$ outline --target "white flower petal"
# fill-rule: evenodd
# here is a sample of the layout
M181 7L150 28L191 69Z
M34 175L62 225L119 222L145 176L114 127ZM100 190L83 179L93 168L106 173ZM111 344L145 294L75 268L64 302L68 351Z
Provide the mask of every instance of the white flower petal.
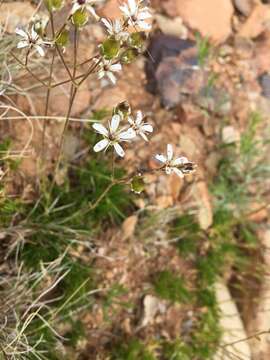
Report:
M108 131L102 124L98 123L94 123L92 126L98 133L105 136L106 138L108 135Z
M172 168L170 166L166 166L165 171L167 175L170 175L172 172Z
M36 40L40 37L39 36L34 29L34 27L32 27L31 30L31 38L32 40Z
M102 79L105 75L106 74L105 71L101 70L98 72L98 79Z
M120 115L117 114L113 116L110 123L110 129L112 133L116 133L114 132L118 129L121 119Z
M184 178L184 173L183 175L182 171L177 168L173 167L172 169L174 173L180 177L180 178Z
M137 5L136 0L128 0L129 10L130 8L130 13L131 17L133 14L134 16L137 10Z
M35 48L39 54L39 55L43 57L44 55L45 57L45 53L44 50L40 45L36 45Z
M99 152L105 149L109 144L109 140L107 139L103 139L96 144L95 145L93 149L95 152Z
M27 39L28 39L28 37L27 33L23 30L19 28L16 28L15 31L16 34Z
M128 119L127 119L130 125L134 126L135 124L135 122L133 118L132 117L128 117Z
M119 7L122 12L123 12L124 16L128 17L130 16L130 12L128 7L127 4L123 4L125 5Z
M130 127L127 131L121 132L118 136L119 139L122 140L130 140L136 137L136 132L132 129Z
M110 70L114 72L118 72L122 70L122 68L121 64L114 64L110 66Z
M71 12L71 14L73 14L82 7L82 6L76 1L73 6Z
M166 163L167 162L167 158L163 155L162 154L159 154L155 155L155 158L159 161L163 163Z
M138 111L137 114L135 123L137 124L135 125L140 125L143 119L143 115L141 111Z
M116 152L120 157L124 157L125 153L122 147L117 143L116 143L113 145Z
M148 142L148 139L144 132L140 131L142 132L139 132L140 136L146 141Z
M108 72L107 70L106 75L113 84L115 85L117 80L113 73L109 71Z
M20 41L17 45L17 48L24 48L29 46L29 43L25 40Z
M170 162L172 160L173 156L173 148L171 144L168 144L167 147L167 158Z
M147 23L144 21L137 21L136 24L140 29L145 30L150 30L152 26L150 25L152 24Z
M144 132L148 132L152 133L153 131L153 126L149 124L145 124L141 126L141 128Z
M178 158L172 161L172 165L175 166L181 165L189 162L187 158L185 157L181 157L179 158Z
M97 20L99 20L99 17L96 12L94 8L90 5L86 5L86 8L91 15Z
M101 21L105 26L110 33L112 32L112 25L109 21L108 19L104 18L102 18Z
M152 16L149 11L140 11L137 18L139 19L137 20L143 20L151 18Z

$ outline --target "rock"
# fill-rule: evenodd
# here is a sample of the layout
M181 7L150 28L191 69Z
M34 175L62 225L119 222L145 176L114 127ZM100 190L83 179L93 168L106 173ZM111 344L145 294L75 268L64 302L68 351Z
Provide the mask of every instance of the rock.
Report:
M53 115L60 116L65 116L69 105L69 98L70 84L65 84L61 86L56 87L51 90L51 97L52 101L50 102L49 109L49 113ZM75 100L72 107L71 116L76 116L88 109L91 97L91 94L88 88L86 80L79 88L77 92ZM60 81L66 79L68 76L65 69L58 71L58 80Z
M270 7L269 5L257 4L259 5L255 6L252 12L249 17L246 21L241 28L239 32L239 36L240 36L253 39L257 37L261 34L266 30L269 29L270 23Z
M162 105L167 108L172 108L186 101L191 96L198 93L204 84L205 76L205 71L198 66L198 50L193 41L180 39L174 36L164 35L158 35L153 38L148 49L151 56L146 63L145 68L148 82L147 85L147 90L155 94L157 93L160 95Z
M118 19L120 18L122 13L121 12L119 8L119 5L124 1L114 0L108 0L104 6L98 11L97 11L100 16L111 19L112 20Z
M35 12L35 7L29 2L20 2L2 2L1 4L0 19L0 23L5 25L7 32L11 33L15 32L16 27L23 27L29 24L30 19L31 19Z
M194 184L194 193L198 206L198 219L201 229L206 230L212 225L213 219L213 214L212 205L210 200L210 196L207 185L204 181L201 181Z
M215 87L215 86L211 87L207 86L202 88L198 95L195 95L195 102L201 107L210 112L220 116L224 116L229 115L232 109L232 104L229 93L226 90Z
M269 73L265 73L261 75L258 80L262 90L262 96L266 97L266 98L270 99L270 75Z
M127 96L125 92L121 91L116 85L116 87L110 88L105 88L101 94L97 99L94 104L93 109L98 110L106 109L107 110L112 110L117 104L126 100L127 100Z
M161 62L157 70L156 75L157 80L158 84L158 91L161 97L161 102L163 106L169 109L187 100L187 98L195 94L200 90L204 83L204 79L203 72L197 65L197 57L190 57L190 63L184 61L179 57L176 58L168 57Z
M141 322L141 326L143 327L153 322L153 321L155 317L158 313L163 313L165 310L165 305L157 298L151 295L146 295L143 301L144 308L143 317Z
M256 309L254 309L254 317L249 321L248 328L250 334L255 334L265 330L269 330L270 316L269 310L270 306L270 279L269 272L265 270L263 277L260 281L261 287L260 292L256 302L257 304ZM269 332L262 335L251 340L251 347L252 351L253 359L264 360L269 358L270 348L270 336ZM269 223L268 228L264 229L258 234L261 239L261 247L266 250L263 253L263 265L265 269L268 269L270 265L270 254L268 250L270 246L270 236Z
M137 215L133 215L131 216L130 216L126 219L125 220L122 225L123 240L125 240L129 238L134 234L135 230L138 220L138 219Z
M248 220L252 222L259 223L265 220L267 220L268 216L268 212L267 207L265 207L263 208L261 203L253 202L255 203L250 204L250 210L251 214L248 216Z
M248 17L251 12L254 4L253 0L234 0L234 5L237 10L242 14Z
M223 143L228 144L230 144L235 143L240 141L240 135L238 131L232 126L225 126L222 130L222 139Z
M255 65L259 75L261 75L266 72L270 72L270 32L269 30L264 32L262 36L256 41L255 46L254 52L255 56L253 59L254 59L254 65Z
M158 67L163 60L168 57L175 57L179 55L184 51L193 47L195 47L195 42L188 40L179 39L178 37L161 34L152 37L147 51L148 54L151 54L151 58L149 55L145 65L145 70L147 78L147 90L150 92L155 94L157 91L157 86L156 71Z
M211 38L215 43L221 43L225 41L230 35L232 30L231 25L231 21L233 14L234 10L232 5L231 0L219 0L217 4L217 0L176 0L176 6L178 13L182 18L185 23L191 28L200 32L202 36Z
M226 352L221 346L218 350L214 357L214 360L241 359L251 360L251 353L249 343L246 341L239 341L248 337L245 331L243 322L239 313L236 305L232 298L227 286L221 282L216 284L215 284L217 303L220 310L220 317L219 321L220 325L223 331L221 342L222 346L228 344L235 342L235 344L230 346L226 346Z
M158 26L163 33L167 35L170 35L178 37L182 39L187 39L188 33L188 29L184 26L183 21L181 17L176 17L172 19L156 13L155 17Z

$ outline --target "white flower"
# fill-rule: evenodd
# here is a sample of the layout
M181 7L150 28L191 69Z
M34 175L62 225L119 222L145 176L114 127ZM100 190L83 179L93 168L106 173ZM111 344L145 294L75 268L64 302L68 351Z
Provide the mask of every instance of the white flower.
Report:
M145 141L148 141L148 139L146 135L148 133L152 133L153 131L153 126L143 121L143 115L141 111L138 111L135 119L131 117L128 118L128 121L133 129L135 130L136 134L141 136Z
M101 22L104 24L109 35L114 36L116 40L123 41L127 40L129 33L123 30L123 26L122 22L118 19L117 19L113 21L102 17Z
M190 173L192 173L195 169L195 165L191 162L185 157L181 157L174 159L173 158L173 149L171 144L167 144L167 156L159 154L154 157L159 161L164 164L166 173L171 174L172 172L176 173L179 177L183 178L185 174Z
M98 1L96 0L73 0L73 4L71 12L71 14L73 14L78 10L82 10L80 11L86 10L97 20L99 20L99 16L97 15L93 6L92 5Z
M116 72L120 72L122 69L122 67L120 63L118 63L112 64L112 61L103 59L101 63L99 63L98 78L101 79L104 77L106 77L114 84L115 84L117 79L116 78L114 74ZM95 61L100 61L96 59Z
M128 2L120 7L120 9L122 12L125 18L128 19L128 24L132 26L137 26L141 29L144 30L148 30L152 27L149 23L145 22L145 20L151 18L152 16L149 11L148 7L142 7L142 1L140 0L137 3L136 0L128 0Z
M29 50L34 49L38 52L40 56L44 56L45 54L43 47L44 43L43 41L34 29L33 25L30 30L30 31L27 32L21 29L17 28L16 27L15 33L23 38L19 41L17 45L17 48L28 48Z
M93 127L99 134L103 135L104 138L96 144L95 143L94 150L95 152L99 152L103 150L107 151L106 150L109 146L113 146L115 151L120 157L124 157L125 153L122 147L118 142L125 141L129 141L136 137L136 134L134 130L130 128L126 130L124 129L119 129L121 119L120 115L116 114L112 118L108 125L108 129L99 123L93 123Z

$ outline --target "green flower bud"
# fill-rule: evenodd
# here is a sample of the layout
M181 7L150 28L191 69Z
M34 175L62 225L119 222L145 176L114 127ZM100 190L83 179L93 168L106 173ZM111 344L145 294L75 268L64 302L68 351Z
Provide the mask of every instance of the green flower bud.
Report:
M45 0L45 5L50 12L52 11L56 11L61 9L64 4L64 0Z
M113 37L110 37L107 39L101 44L100 49L102 56L107 60L111 60L115 58L119 54L120 46L120 42L118 41Z
M56 40L56 44L60 46L61 47L65 47L67 44L69 40L69 31L65 29L57 36Z
M145 36L144 36L145 34L141 32L137 32L133 33L129 36L128 43L132 48L141 49L143 48L144 44Z
M75 27L83 27L88 21L88 15L87 11L82 9L78 9L72 16L71 18L72 22L73 23Z
M126 63L124 64L128 64L134 61L138 55L139 54L137 49L133 48L129 49L123 52L122 56L121 57L121 62Z
M137 194L140 194L143 190L144 192L145 186L144 179L140 174L135 176L134 176L131 182L131 190Z
M124 118L130 115L131 113L131 108L128 102L126 101L124 101L120 103L115 107L114 113L117 114L119 114L123 116Z

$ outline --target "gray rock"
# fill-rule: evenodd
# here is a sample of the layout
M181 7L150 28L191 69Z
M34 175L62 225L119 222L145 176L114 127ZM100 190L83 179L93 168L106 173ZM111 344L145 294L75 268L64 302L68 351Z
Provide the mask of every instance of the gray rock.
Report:
M269 73L265 73L261 75L258 80L262 90L262 95L267 98L270 99L270 75Z

